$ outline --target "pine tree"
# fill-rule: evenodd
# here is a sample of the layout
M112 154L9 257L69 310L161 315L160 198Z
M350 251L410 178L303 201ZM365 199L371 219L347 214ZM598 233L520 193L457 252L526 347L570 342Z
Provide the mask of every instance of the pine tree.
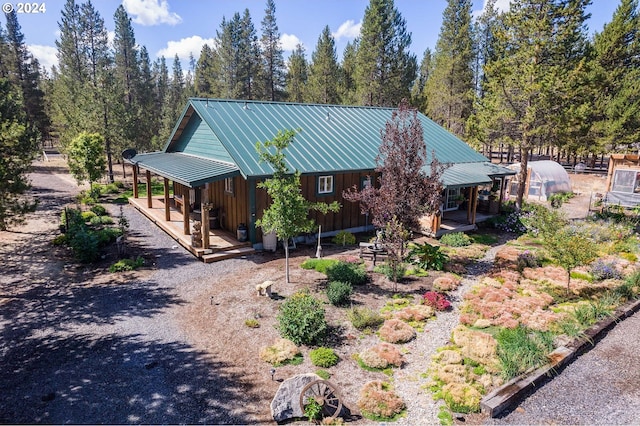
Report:
M237 99L262 99L265 92L263 70L261 66L261 53L255 28L252 22L249 10L245 9L242 19L239 23L238 34L239 35L237 56L238 60L238 71L237 75L238 83L238 88Z
M466 122L472 111L474 82L473 77L474 47L471 22L471 0L448 0L448 4L443 13L443 19L434 57L434 66L425 87L424 95L427 101L426 115L459 137L464 138Z
M41 88L41 84L40 67L38 62L28 50L18 20L15 10L10 13L5 15L7 20L7 38L9 50L8 65L14 70L9 75L15 85L20 88L21 100L28 124L38 130L39 133L42 138L49 139L50 120L45 110L44 93Z
M529 157L533 148L547 141L560 141L567 130L562 123L573 115L570 93L579 74L574 73L579 62L582 48L581 29L587 15L583 12L589 0L518 0L511 3L511 10L504 16L504 28L497 32L498 54L485 68L486 80L484 96L478 115L479 126L492 140L503 141L514 145L519 149L521 165L520 182L525 182ZM521 207L526 185L520 185L517 196L516 206Z
M365 11L357 53L355 74L357 101L362 105L385 106L396 106L403 99L408 99L410 94L409 89L415 79L417 64L415 56L410 53L411 34L407 32L406 23L395 6L393 0L371 0Z
M411 89L411 104L423 112L426 110L426 94L424 93L425 87L433 69L433 56L431 50L427 48L423 56L418 73L418 76Z
M30 170L38 145L35 133L30 130L31 126L27 125L24 110L18 102L20 89L14 85L6 78L0 77L0 230L6 230L10 225L24 222L24 214L35 209L36 205L22 196L29 187L27 174Z
M265 91L265 99L273 101L279 101L284 99L285 95L284 91L285 81L285 64L280 39L280 35L276 21L275 13L276 11L274 0L267 0L267 6L265 10L265 15L262 24L261 50L262 54L263 71Z
M640 142L640 14L638 0L622 0L614 13L612 21L604 26L603 31L595 35L594 40L595 59L594 64L594 85L599 96L595 109L596 113L594 131L602 144L608 144L610 148L626 150L635 143Z
M171 122L173 110L168 106L169 83L170 85L169 73L165 57L161 56L154 64L153 74L155 83L155 99L156 103L155 110L160 112L159 117L159 131L157 136L153 141L153 147L158 148L163 147L169 138L172 127L168 127L175 125L175 121Z
M139 79L136 85L138 96L138 121L135 148L144 151L150 151L157 147L152 144L157 135L160 121L158 114L155 86L155 83L150 60L146 46L140 47L140 57L139 61L140 69Z
M194 90L195 96L205 97L214 96L213 91L213 81L215 80L214 59L214 53L210 47L206 44L203 44L197 64L194 79Z
M286 81L286 91L288 96L287 100L294 102L303 102L305 89L308 77L308 65L306 60L304 47L299 43L291 54L288 60L288 71Z
M357 58L358 38L352 42L348 42L344 49L342 62L340 66L339 93L342 104L351 105L357 105L356 90L356 85L355 78Z
M187 99L185 92L185 83L180 60L176 53L172 67L172 77L169 83L162 110L162 124L161 141L167 141L177 120L185 105Z
M328 26L325 26L318 40L315 51L312 54L312 60L309 67L309 75L308 82L305 94L305 99L311 103L334 104L339 104L338 88L339 72L335 47L335 42Z

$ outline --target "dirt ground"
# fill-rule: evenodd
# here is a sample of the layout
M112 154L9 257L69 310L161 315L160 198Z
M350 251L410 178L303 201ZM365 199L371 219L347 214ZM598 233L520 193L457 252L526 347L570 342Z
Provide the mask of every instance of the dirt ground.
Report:
M253 413L249 419L251 423L272 423L268 404L283 378L315 370L306 355L303 365L279 367L272 381L269 365L258 359L259 349L274 342L279 336L275 326L278 307L283 299L301 288L308 288L319 298L325 300L323 274L298 268L300 263L315 254L314 247L300 247L291 253L291 283L284 284L284 260L279 254L259 253L252 258L252 267L211 278L211 285L199 292L189 294L185 302L171 307L172 314L190 346L213 359L224 359L229 361L225 374L243 379L237 384L245 396L242 406L236 408ZM54 293L73 293L75 289L99 285L111 285L145 279L156 272L151 265L138 271L122 274L111 274L106 271L115 258L111 254L97 264L90 267L74 264L67 249L54 246L50 243L58 233L59 213L64 204L73 202L73 197L80 189L66 172L65 164L60 158L53 158L48 162L38 162L33 176L35 192L42 200L39 210L28 217L27 224L0 233L0 255L3 259L0 277L0 309L16 296L43 285ZM329 370L335 383L342 391L346 403L353 409L357 421L356 401L360 387L369 380L388 379L384 374L364 371L351 356L378 342L377 335L360 333L351 326L343 309L327 304L327 318L332 327L330 346L335 348L342 361ZM592 194L604 190L604 178L590 175L571 175L574 189L579 195L564 207L567 211L578 216L587 211ZM357 289L353 297L353 305L380 309L394 293L392 283L376 273L372 283ZM435 272L428 277L411 279L401 284L399 291L416 298L431 288L431 283L439 274ZM63 197L47 199L47 189L40 183L51 174L60 175L69 186ZM324 255L335 257L357 257L356 249L338 247L323 243ZM255 295L255 285L266 280L277 281L273 299ZM130 244L129 256L144 255L144 249L133 239ZM246 319L258 319L260 328L250 328L243 325ZM122 168L116 167L117 179L122 179ZM410 352L415 348L409 345L406 350ZM416 371L416 376L424 372Z

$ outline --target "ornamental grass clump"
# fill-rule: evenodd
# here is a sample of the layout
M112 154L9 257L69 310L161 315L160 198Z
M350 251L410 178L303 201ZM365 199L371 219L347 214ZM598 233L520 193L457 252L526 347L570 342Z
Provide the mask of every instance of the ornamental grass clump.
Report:
M280 366L291 363L295 360L301 358L301 354L299 348L290 340L281 338L275 341L273 345L261 348L259 355L260 359L274 366Z
M498 343L497 350L497 354L500 361L502 377L507 380L515 377L525 372L530 369L537 368L549 362L548 355L554 348L554 338L553 333L529 329L523 326L519 326L512 329L505 328L499 331L496 337Z
M380 338L385 341L391 343L405 343L416 337L416 332L413 327L401 320L397 319L390 319L385 321L379 331Z
M453 291L457 289L461 282L459 278L453 274L448 273L435 279L432 285L434 291L442 292Z
M360 393L360 396L357 402L358 407L366 418L376 421L390 421L395 420L404 412L406 405L399 395L394 391L389 383L378 381L373 381L364 385Z
M389 343L382 342L374 346L361 352L358 357L359 364L366 369L383 370L389 367L401 367L404 361L402 355L397 347Z
M365 330L369 329L371 330L375 329L379 326L384 322L384 318L376 311L370 308L365 306L366 307L355 307L347 311L347 317L351 322L354 327L359 330Z

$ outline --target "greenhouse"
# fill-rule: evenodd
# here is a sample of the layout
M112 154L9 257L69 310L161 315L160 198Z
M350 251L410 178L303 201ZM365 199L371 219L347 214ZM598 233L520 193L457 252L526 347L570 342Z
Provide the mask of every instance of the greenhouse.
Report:
M572 192L571 184L568 173L560 164L554 161L546 160L541 161L530 161L528 164L527 183L528 191L525 192L525 198L546 201L550 195L555 193ZM521 163L516 163L507 167L518 172L510 181L507 187L510 196L516 196L518 191Z

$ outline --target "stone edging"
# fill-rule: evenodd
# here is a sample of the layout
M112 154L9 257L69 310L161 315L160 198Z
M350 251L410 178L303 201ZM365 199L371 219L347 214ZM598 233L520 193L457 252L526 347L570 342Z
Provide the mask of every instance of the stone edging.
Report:
M640 310L640 299L626 303L617 309L612 316L586 329L583 337L575 339L567 345L559 347L549 354L550 363L535 370L527 372L513 379L486 395L480 402L481 411L491 417L496 417L506 411L511 409L545 383L557 375L568 365L581 354L589 350L611 329L620 321Z

